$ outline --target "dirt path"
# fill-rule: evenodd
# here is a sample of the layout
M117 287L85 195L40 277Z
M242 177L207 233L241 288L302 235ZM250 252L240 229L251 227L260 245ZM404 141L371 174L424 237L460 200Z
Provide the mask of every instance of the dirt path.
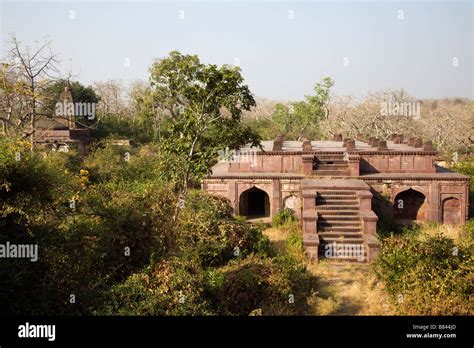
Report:
M337 262L325 260L321 260L317 263L308 263L307 270L317 278L317 296L314 301L314 314L321 315L390 315L394 314L390 309L386 297L380 288L380 286L372 275L370 269L370 264L366 263L350 262ZM284 253L285 247L286 233L280 229L274 228L270 228L264 231L271 241L276 251Z

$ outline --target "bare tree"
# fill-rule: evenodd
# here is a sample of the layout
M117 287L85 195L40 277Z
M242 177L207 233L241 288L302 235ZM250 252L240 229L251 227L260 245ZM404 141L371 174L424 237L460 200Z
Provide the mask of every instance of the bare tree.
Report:
M45 100L45 92L49 85L55 82L59 76L59 71L57 67L58 60L51 50L50 41L39 44L34 48L28 46L23 47L16 37L12 36L11 47L8 56L8 62L3 64L3 69L0 77L1 101L2 108L0 110L1 114L0 119L2 123L2 130L7 135L10 129L20 134L24 137L30 137L31 143L33 149L35 142L36 121L39 116L47 116L41 114L41 108L44 104Z

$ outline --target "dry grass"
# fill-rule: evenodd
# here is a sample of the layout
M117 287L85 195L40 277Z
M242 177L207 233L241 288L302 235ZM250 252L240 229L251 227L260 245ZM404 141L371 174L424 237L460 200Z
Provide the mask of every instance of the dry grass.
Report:
M451 225L447 224L431 223L428 222L423 224L422 231L426 234L432 236L436 234L441 233L448 238L455 240L453 241L458 241L464 237L463 234L462 225Z
M395 315L394 311L391 309L387 299L382 290L381 283L377 283L370 270L370 264L365 263L339 262L321 260L317 263L313 263L306 260L307 268L310 273L317 277L317 289L308 300L313 310L312 315ZM285 245L289 232L284 229L276 228L270 228L264 231L269 238L277 252L285 252Z
M278 252L284 252L285 250L286 239L288 234L287 232L281 229L277 228L270 228L268 229L267 229L263 232L270 240L275 251Z
M308 266L308 270L318 278L318 294L319 298L316 302L316 313L320 315L391 315L395 314L391 308L386 297L381 288L381 284L376 281L370 270L370 264L365 263L347 262L338 262L322 260L317 263L313 263Z

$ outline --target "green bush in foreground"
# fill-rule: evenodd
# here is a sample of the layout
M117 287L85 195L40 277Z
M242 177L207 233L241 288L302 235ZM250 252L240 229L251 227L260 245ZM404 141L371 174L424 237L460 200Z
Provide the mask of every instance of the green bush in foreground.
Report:
M474 308L472 300L473 291L472 272L473 265L472 244L464 240L457 243L439 233L432 236L421 233L412 233L397 237L392 237L382 240L381 249L377 259L374 263L374 268L378 278L385 283L385 287L398 312L407 315L465 315L474 313Z
M289 208L284 208L280 210L273 216L272 220L272 224L274 227L278 227L291 222L297 221L297 217L295 215L293 210Z
M184 207L179 214L177 243L179 251L184 254L196 257L204 267L218 267L224 265L230 260L236 257L243 257L252 253L257 253L264 256L273 256L273 252L268 239L258 227L236 218L232 214L232 208L226 198L214 196L202 191L191 191L186 198Z
M243 258L236 258L223 267L204 269L192 259L178 258L170 258L147 268L142 272L132 275L124 282L113 287L110 291L104 307L98 314L133 315L252 315L256 313L264 315L285 315L304 314L307 310L307 301L312 285L312 278L303 266L296 263L290 258L265 258L253 255Z

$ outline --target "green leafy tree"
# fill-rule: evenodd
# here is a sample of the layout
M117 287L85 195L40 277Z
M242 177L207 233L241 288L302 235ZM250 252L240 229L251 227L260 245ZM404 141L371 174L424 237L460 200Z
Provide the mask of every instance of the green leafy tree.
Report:
M258 144L260 138L249 129L241 125L241 118L243 110L250 110L255 104L254 98L243 78L238 67L210 65L202 64L196 55L185 55L173 50L166 58L155 61L150 69L151 76L150 80L156 107L163 111L163 135L160 142L173 178L180 190L185 193L189 187L207 173L215 162L218 151L227 147L232 148L237 148L247 143Z
M291 103L289 105L277 104L272 119L278 126L279 132L284 134L288 138L300 139L304 136L310 138L319 137L319 133L318 122L322 119L328 117L329 113L328 105L330 98L330 90L334 83L331 78L327 77L315 85L313 95L305 96L305 100Z

